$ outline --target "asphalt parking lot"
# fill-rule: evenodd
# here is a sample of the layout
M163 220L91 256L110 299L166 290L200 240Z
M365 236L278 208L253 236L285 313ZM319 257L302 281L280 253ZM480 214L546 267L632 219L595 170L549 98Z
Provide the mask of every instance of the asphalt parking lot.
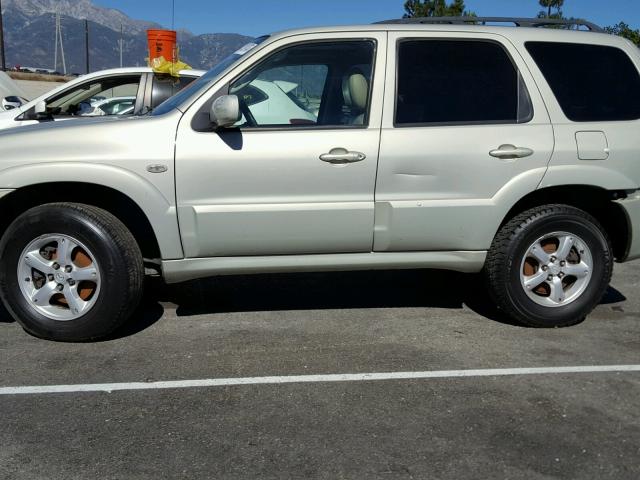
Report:
M136 320L109 340L90 344L59 344L32 338L2 312L0 321L0 478L105 478L297 478L362 479L389 478L640 479L640 371L560 372L526 374L522 371L500 370L511 374L429 377L329 382L321 375L585 366L638 366L640 362L640 262L617 266L611 289L595 313L579 326L554 330L530 329L511 324L486 304L476 276L431 271L306 274L219 278L168 288L152 281ZM134 382L187 381L208 379L213 386L139 389ZM68 393L25 393L25 386L73 385ZM80 385L123 384L126 390L79 392ZM214 379L250 379L243 385L215 384ZM305 383L290 378L302 375L320 375ZM265 381L277 375L294 382Z

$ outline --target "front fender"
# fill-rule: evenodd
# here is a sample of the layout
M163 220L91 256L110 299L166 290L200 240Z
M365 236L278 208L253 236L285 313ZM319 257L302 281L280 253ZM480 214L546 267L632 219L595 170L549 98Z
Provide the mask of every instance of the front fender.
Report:
M42 183L73 182L95 184L116 190L127 196L140 207L147 217L155 234L163 259L176 259L183 258L175 205L172 199L167 198L153 183L130 170L111 165L74 162L54 162L13 166L0 171L0 187L13 190Z

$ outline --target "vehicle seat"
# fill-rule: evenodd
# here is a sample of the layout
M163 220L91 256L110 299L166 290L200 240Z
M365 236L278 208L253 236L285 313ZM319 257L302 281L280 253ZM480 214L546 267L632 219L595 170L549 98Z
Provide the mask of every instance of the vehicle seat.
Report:
M354 125L363 125L368 102L369 82L363 73L358 68L344 77L342 87L345 104L350 110L350 114L347 118L346 123Z

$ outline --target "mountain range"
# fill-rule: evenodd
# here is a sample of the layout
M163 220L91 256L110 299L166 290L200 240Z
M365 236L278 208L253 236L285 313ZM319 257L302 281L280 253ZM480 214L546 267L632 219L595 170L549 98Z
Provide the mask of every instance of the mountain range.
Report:
M54 67L55 31L55 13L60 14L67 73L85 73L85 18L89 23L90 70L94 71L120 66L119 42L121 27L123 42L123 66L144 65L148 56L146 34L146 29L163 27L152 22L132 19L119 10L100 7L88 0L2 0L2 10L4 25L6 63L8 68L18 65L62 71L62 61L59 53L58 65ZM194 68L208 69L249 41L250 37L232 33L217 33L194 35L182 29L178 35L180 58Z

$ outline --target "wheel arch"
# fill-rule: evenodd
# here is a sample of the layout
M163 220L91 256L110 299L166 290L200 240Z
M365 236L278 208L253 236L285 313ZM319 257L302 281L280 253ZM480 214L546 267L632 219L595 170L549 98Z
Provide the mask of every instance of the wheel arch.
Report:
M110 164L79 161L67 162L27 163L0 170L0 186L5 189L11 189L15 191L3 197L1 201L11 201L28 191L38 199L26 198L26 204L33 206L50 202L82 202L109 210L115 207L109 202L117 197L134 210L143 212L140 218L145 224L149 224L162 259L176 259L183 258L183 253L178 224L173 177L171 172L150 179L132 169ZM126 223L131 215L124 209L117 209L111 212ZM82 190L83 195L76 195L76 190ZM104 199L96 193L105 194ZM87 190L93 194L87 196Z
M86 204L101 208L109 212L118 218L129 229L136 240L145 258L152 259L162 258L162 252L157 233L154 229L150 220L140 206L129 196L114 188L99 184L87 182L45 182L30 184L14 190L0 199L0 209L3 213L0 217L0 235L4 234L9 225L21 214L31 208L48 203L59 202L69 202Z
M563 185L541 188L529 193L516 202L503 219L501 227L521 212L538 206L550 204L564 204L578 208L592 215L602 226L612 242L614 256L617 261L624 261L628 254L631 243L631 225L623 207L614 201L626 197L627 193L623 190L608 190L604 188L588 185Z

